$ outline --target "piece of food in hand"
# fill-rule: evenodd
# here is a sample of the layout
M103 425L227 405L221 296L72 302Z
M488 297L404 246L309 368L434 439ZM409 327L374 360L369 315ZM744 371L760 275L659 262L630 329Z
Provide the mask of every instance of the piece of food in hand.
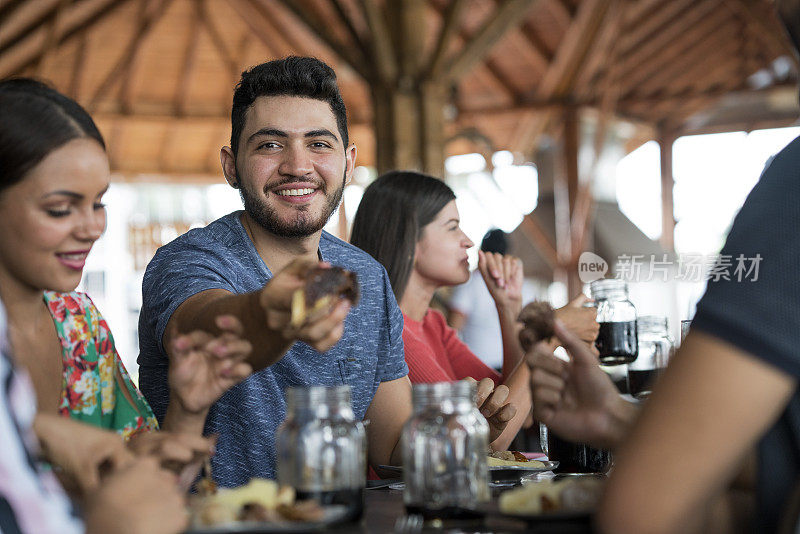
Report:
M554 335L553 324L555 317L554 311L548 302L534 301L525 306L520 313L518 320L523 323L523 327L519 334L519 339L523 349L526 352L537 343L542 340L549 339Z
M303 325L309 317L330 306L340 299L349 299L353 305L357 304L360 294L359 286L356 274L352 272L337 266L325 267L314 265L305 273L305 284L303 288L297 289L293 295L291 314L291 326L296 327Z
M494 451L489 453L488 462L488 466L511 466L540 467L544 467L544 464L540 461L530 459L520 452L516 451Z
M556 481L546 480L508 491L500 495L499 504L501 511L508 514L525 515L532 515L553 512L590 512L594 510L599 502L602 495L603 485L603 477L590 477L579 479L568 479Z

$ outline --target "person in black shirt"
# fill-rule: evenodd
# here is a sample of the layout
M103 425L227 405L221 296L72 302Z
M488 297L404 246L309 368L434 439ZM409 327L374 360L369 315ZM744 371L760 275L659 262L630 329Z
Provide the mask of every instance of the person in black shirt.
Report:
M734 267L744 262L746 270L731 269L729 279L711 281L697 308L690 333L662 377L641 414L619 399L588 354L561 327L556 329L572 356L572 364L560 363L539 348L528 357L533 367L532 383L535 414L561 437L614 447L617 461L597 516L597 530L614 534L677 532L777 531L785 508L800 477L800 394L796 388L800 377L800 215L800 138L794 140L769 163L735 220L721 254L731 256ZM796 47L800 42L800 4L797 0L777 1L779 11ZM755 480L742 492L742 467L755 457Z

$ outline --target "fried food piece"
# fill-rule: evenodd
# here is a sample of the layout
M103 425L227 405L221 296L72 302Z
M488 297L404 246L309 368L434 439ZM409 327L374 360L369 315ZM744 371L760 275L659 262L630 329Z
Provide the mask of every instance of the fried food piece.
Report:
M349 300L355 305L359 301L360 291L356 274L337 266L325 267L315 265L308 270L305 276L305 286L295 291L292 301L291 318L291 325L298 328L310 317L333 304L336 300L344 298Z
M539 301L533 301L525 306L519 315L518 320L523 323L523 328L519 334L519 339L523 349L526 352L537 343L542 340L549 339L554 335L553 324L555 317L553 308L548 303Z
M277 507L277 512L284 518L293 521L306 521L310 522L323 520L324 515L324 511L318 503L310 500L296 502L292 505L282 504Z
M596 508L601 498L605 477L588 477L584 479L568 479L554 482L549 480L540 482L502 493L499 500L500 508L504 513L523 515L529 515L556 511L567 512L590 512Z
M274 521L280 518L274 509L269 509L257 502L250 502L244 504L241 508L238 515L238 520L242 521L265 522Z

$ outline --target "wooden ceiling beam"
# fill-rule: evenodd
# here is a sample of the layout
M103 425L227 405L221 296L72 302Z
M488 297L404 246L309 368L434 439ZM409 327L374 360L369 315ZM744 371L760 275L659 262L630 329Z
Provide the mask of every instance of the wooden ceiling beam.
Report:
M320 39L343 61L347 64L364 79L368 79L368 65L364 51L360 48L357 43L353 46L348 46L340 41L330 29L330 25L319 19L314 9L309 9L307 5L296 0L277 0L303 24L307 27Z
M353 42L362 52L366 52L370 48L364 37L359 32L346 8L342 2L342 0L330 0L330 2L343 24Z
M12 16L19 6L25 2L25 0L8 0L4 2L4 4L0 5L0 26L4 25L11 16Z
M73 99L81 101L81 92L87 63L88 47L88 37L87 33L82 33L79 39L73 63L71 75L70 79L69 92Z
M359 0L371 34L372 56L375 73L384 82L389 83L397 78L399 70L398 60L395 54L390 31L383 8L372 0Z
M156 6L145 11L137 24L132 38L122 55L97 88L89 104L89 109L95 109L98 103L118 80L123 80L130 71L132 65L143 43L157 22L163 15L173 0L161 0Z
M682 33L681 39L673 41L671 46L665 47L659 54L636 66L627 65L621 69L618 75L618 80L625 89L625 94L632 94L639 93L639 85L649 80L674 62L679 61L688 55L698 57L693 53L719 31L726 31L725 21L718 18L707 17L696 21Z
M37 78L44 78L44 70L49 54L55 49L59 31L60 33L64 14L71 0L58 0L55 9L55 13L48 21L44 23L45 29L45 38L41 52L41 56L35 67Z
M551 15L558 25L558 29L562 32L565 32L571 23L573 15L561 0L550 0L544 3L544 7Z
M38 30L51 26L59 14L66 7L63 2L59 0L49 9L23 27L18 29L15 33L9 35L4 39L0 39L0 55L5 53L29 37ZM85 0L74 0L75 6Z
M554 269L559 266L559 261L558 254L555 247L550 241L546 233L535 219L529 214L524 216L520 226L521 230L551 268Z
M208 12L207 0L194 0L195 9L200 22L205 29L211 40L218 54L234 83L239 80L240 72L239 65L237 60L213 22L212 17L209 17Z
M59 37L57 46L58 48L78 35L88 31L98 23L103 20L124 5L128 4L132 0L107 0L105 3L84 18L75 22ZM34 65L36 65L43 55L41 49L38 52L23 58L5 72L0 73L4 76L8 75L10 76L17 75Z
M173 98L173 106L176 116L184 116L186 112L187 97L191 81L191 76L196 60L203 14L199 8L192 10L190 23L189 34L184 51L184 56L178 80L176 93Z
M429 63L428 71L431 78L435 78L439 76L443 67L447 56L447 52L454 37L458 33L458 29L461 21L461 15L467 3L466 0L452 0L447 6L444 11L440 13L443 19L441 28L439 32L434 50Z
M539 0L506 0L488 19L465 46L447 65L444 70L445 74L452 80L458 80L470 70L488 54L496 43L502 39L510 30L520 25L524 21L529 9Z
M266 8L255 0L228 0L228 3L250 30L255 37L277 57L285 56L292 53L299 54L303 49L295 40L285 34L285 28L278 28ZM283 45L280 50L276 50L275 40L269 39L274 36Z
M519 96L517 88L511 82L495 60L488 56L484 61L484 65L496 84L506 92L512 101L517 100ZM469 42L474 36L463 29L458 29L458 36L464 43ZM443 17L446 9L441 3L433 2L432 7ZM444 64L436 71L436 76L440 76L444 68ZM495 0L496 4L500 0ZM448 4L449 7L454 4Z
M752 35L759 39L777 55L787 55L797 70L798 62L795 50L780 27L773 22L768 20L759 4L751 0L724 0L724 4L736 16L742 19L752 30Z
M637 83L634 94L647 95L670 83L676 79L688 76L702 77L702 66L712 66L720 59L731 59L735 61L739 60L735 55L731 58L730 53L735 51L738 44L736 40L736 29L729 26L724 25L717 28L695 43L683 44L681 54L677 54L674 60L668 63L662 64L662 68L654 72L648 77Z
M625 33L630 26L625 22L629 19L629 8L630 2L626 0L617 0L609 7L608 22L602 26L595 46L584 66L578 73L572 93L579 99L590 98L603 92L601 86L611 85L619 68L619 62L620 46L618 36ZM598 87L597 91L593 89L596 83Z
M649 35L647 39L629 53L623 53L620 57L621 66L618 71L620 79L625 79L644 69L651 68L659 63L658 59L660 55L669 54L676 44L689 39L696 39L716 26L715 21L720 19L713 14L718 7L719 0L706 0L687 12L681 19L661 28L654 34Z
M548 100L566 96L581 65L584 61L589 48L593 43L605 17L611 0L585 0L581 3L573 21L563 38L550 66L531 97L535 100ZM527 153L533 149L541 133L545 131L553 113L548 111L520 123L518 138L520 148Z
M663 2L658 8L651 11L646 18L635 25L631 26L630 31L621 35L620 40L621 59L627 60L631 55L636 54L643 48L651 49L655 46L649 43L668 27L677 22L679 26L685 26L684 17L694 8L702 8L704 2L695 0L671 0L667 2Z

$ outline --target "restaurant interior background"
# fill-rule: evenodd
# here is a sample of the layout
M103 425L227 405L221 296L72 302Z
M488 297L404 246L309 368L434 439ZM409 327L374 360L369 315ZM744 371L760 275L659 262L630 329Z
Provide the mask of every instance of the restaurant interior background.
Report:
M86 106L105 135L112 166L112 186L107 194L108 228L89 258L81 288L91 295L109 322L125 365L136 376L137 328L143 270L157 247L242 205L237 192L226 185L219 170L218 151L228 138L231 90L242 68L288 54L315 55L335 67L349 113L351 136L359 148L360 167L345 191L343 216L335 213L326 229L344 238L365 187L378 173L393 168L416 168L445 178L457 193L463 228L476 244L490 227L506 230L540 294L558 305L581 288L574 273L578 253L591 249L613 265L621 254L666 255L674 264L682 254L714 255L721 249L727 229L768 158L800 133L798 124L797 59L791 54L766 0L185 0L5 0L0 3L0 77L22 75L42 77ZM679 320L691 317L705 281L681 281L673 270L667 279L631 282L632 299L642 314L667 314L676 338Z

